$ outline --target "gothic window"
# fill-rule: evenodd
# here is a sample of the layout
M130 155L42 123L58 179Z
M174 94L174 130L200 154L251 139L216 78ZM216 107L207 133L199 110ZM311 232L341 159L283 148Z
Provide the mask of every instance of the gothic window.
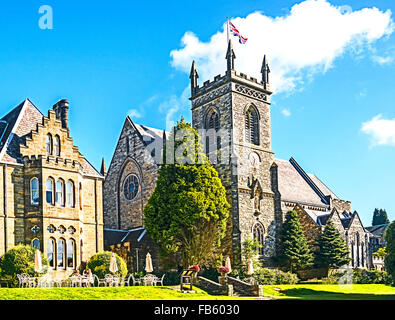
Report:
M38 178L35 177L30 180L30 185L31 203L33 205L38 205L39 203L39 183Z
M53 206L54 202L53 192L54 190L54 180L52 178L48 178L46 182L46 200L48 204L52 204Z
M63 180L59 179L56 183L56 204L60 206L64 206L64 184Z
M354 243L351 243L351 253L352 263L352 267L355 267L355 261L354 246L355 246Z
M59 239L57 245L57 267L61 269L64 269L65 267L65 253L66 255L65 240L63 239Z
M355 237L356 237L356 267L359 267L360 265L360 238L358 232Z
M38 238L34 238L31 243L31 246L36 249L39 249L40 251L40 240Z
M127 200L132 200L137 196L139 185L138 179L136 175L129 175L126 179L124 183L124 195Z
M47 259L50 267L54 268L55 266L54 257L55 259L55 239L51 238L48 239L47 248Z
M56 156L60 156L60 139L58 135L57 134L54 138L53 143L53 147L54 155Z
M67 267L70 268L74 269L76 264L75 263L75 243L74 239L69 239L67 242Z
M79 186L79 202L80 210L82 210L82 184L80 181Z
M247 109L245 116L245 134L246 142L253 143L251 144L259 145L259 132L258 119L258 115L255 109L251 106Z
M69 180L66 184L66 203L68 207L74 207L74 185L73 181Z
M46 145L46 151L48 155L51 155L52 153L52 135L48 133L46 137L45 143Z
M206 132L206 154L209 155L209 153L214 151L218 152L221 146L221 140L219 136L217 136L217 132L220 128L219 115L214 109L210 109L207 114L206 117L206 122L205 127L207 131ZM216 144L216 150L212 150L215 148L215 142Z
M264 229L263 225L259 222L258 222L254 225L253 230L253 237L258 241L261 246L258 250L259 255L262 256L263 256L264 252Z

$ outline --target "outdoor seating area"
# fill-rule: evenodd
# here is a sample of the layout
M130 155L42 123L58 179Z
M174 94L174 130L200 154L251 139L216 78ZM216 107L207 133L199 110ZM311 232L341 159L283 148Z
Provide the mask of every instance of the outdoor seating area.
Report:
M58 278L54 277L50 274L46 274L40 277L34 277L26 273L17 274L18 283L20 288L43 288L66 287L109 287L132 286L163 286L164 275L160 278L151 273L153 270L151 257L149 253L147 254L146 261L146 275L141 277L135 277L132 273L124 278L117 275L118 268L115 255L112 252L109 269L109 273L102 278L100 278L95 274L91 273L90 269L85 270L81 276L76 269L73 274L66 278ZM42 268L41 258L39 250L36 250L35 259L35 271L40 272Z
M107 287L130 286L163 286L164 275L160 278L152 274L148 274L142 277L138 278L133 275L130 275L124 278L111 274L107 274L102 280L94 274L92 277L80 276L76 276L74 275L66 279L61 279L53 278L48 275L40 277L32 277L27 274L18 274L17 276L20 288L42 288L65 287Z

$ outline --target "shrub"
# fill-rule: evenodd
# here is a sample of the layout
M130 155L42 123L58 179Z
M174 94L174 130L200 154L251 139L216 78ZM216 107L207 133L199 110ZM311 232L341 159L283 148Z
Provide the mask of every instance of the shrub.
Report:
M165 277L163 281L163 285L166 286L172 286L179 285L180 283L181 273L180 273L176 271L171 271L173 272L168 272L164 273L165 275ZM159 275L156 276L161 277L163 276L163 273Z
M357 284L384 284L388 285L392 283L392 279L391 275L384 271L374 270L354 269L352 272L352 283ZM346 272L340 272L336 273L329 277L325 278L323 282L327 284L338 284L340 278L344 276Z
M93 274L97 275L100 279L105 277L106 274L112 274L109 270L112 252L106 251L97 253L90 258L87 264L87 266ZM123 278L127 275L128 271L127 270L127 266L125 260L116 254L115 255L118 267L118 271L114 274Z
M11 286L18 286L19 282L17 276L19 274L26 273L33 277L40 276L48 272L48 261L41 252L42 267L42 271L39 273L35 272L34 268L35 260L35 251L37 250L29 245L20 244L12 248L3 255L0 259L0 268L1 272L0 274L2 278L6 278L11 280Z
M298 282L298 276L295 274L290 272L286 272L279 270L275 269L261 268L254 273L253 277L259 285L271 285L290 284L294 284Z
M203 268L200 274L203 277L213 281L218 282L218 278L220 275L220 274L216 268Z

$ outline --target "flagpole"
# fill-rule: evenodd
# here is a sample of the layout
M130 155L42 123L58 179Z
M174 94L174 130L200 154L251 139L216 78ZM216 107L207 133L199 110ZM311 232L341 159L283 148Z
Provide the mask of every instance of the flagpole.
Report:
M229 42L229 20L227 16L227 45Z

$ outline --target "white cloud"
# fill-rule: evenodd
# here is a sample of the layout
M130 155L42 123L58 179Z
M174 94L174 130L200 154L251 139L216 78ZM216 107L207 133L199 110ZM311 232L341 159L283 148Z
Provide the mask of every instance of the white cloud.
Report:
M373 61L381 65L384 65L389 64L393 62L393 57L391 56L376 56L376 55L372 57Z
M291 113L289 109L282 109L281 113L286 117L292 116L291 115Z
M159 111L166 114L166 130L171 132L171 128L176 124L176 121L180 120L180 117L185 108L190 105L189 96L190 92L190 88L189 86L185 88L180 96L175 95L171 95L168 99L162 102L159 106Z
M159 96L155 95L153 96L152 96L143 102L138 109L130 109L128 112L128 116L132 118L132 119L137 118L141 118L143 117L145 113L145 109L151 105L158 97Z
M376 8L366 8L354 11L348 6L342 6L338 7L330 4L327 0L307 0L293 6L287 16L269 17L260 12L253 12L244 18L236 17L230 20L248 40L244 46L234 40L234 47L236 55L236 70L257 78L261 78L260 72L263 55L267 54L271 69L271 89L277 92L292 91L300 88L304 81L309 81L316 72L324 73L332 66L335 59L340 56L348 49L357 54L370 47L375 41L392 33L394 28L390 10L383 12ZM201 80L208 80L225 71L226 67L225 55L226 49L226 22L223 29L214 34L208 42L203 42L193 33L189 31L185 33L181 41L182 48L170 52L172 66L185 72L189 72L192 60L196 61Z
M381 113L369 121L362 123L361 131L371 136L372 142L372 146L381 145L388 145L395 146L395 119L383 119Z

